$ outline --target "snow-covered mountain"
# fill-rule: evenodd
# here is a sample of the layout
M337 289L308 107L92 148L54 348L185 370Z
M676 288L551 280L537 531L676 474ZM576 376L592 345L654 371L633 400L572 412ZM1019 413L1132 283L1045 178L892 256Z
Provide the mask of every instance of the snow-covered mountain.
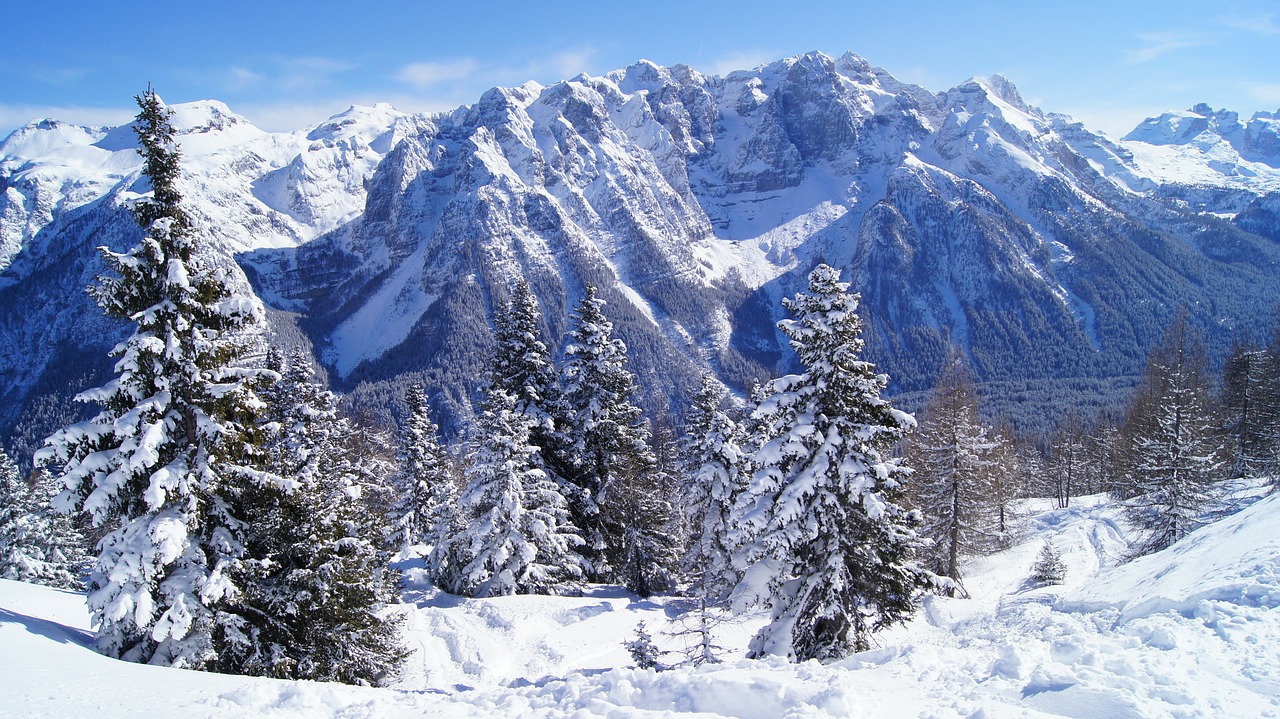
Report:
M862 293L870 324L869 351L903 391L928 386L950 338L968 351L981 378L992 382L1133 375L1172 317L1185 306L1213 346L1239 328L1256 326L1280 300L1276 118L1262 112L1243 125L1231 114L1202 108L1149 120L1120 142L1028 105L1004 77L976 78L940 94L906 84L852 53L835 60L815 52L717 78L643 62L601 76L491 90L473 105L434 117L405 116L386 107L354 108L316 127L280 135L261 132L217 102L177 106L189 203L212 255L235 263L273 312L277 333L313 344L339 384L381 408L405 373L426 380L443 414L465 418L486 345L488 317L516 276L527 277L544 308L553 346L566 334L567 314L589 282L597 285L653 408L687 389L705 367L737 387L786 368L791 353L774 328L780 296L794 292L819 259L837 265ZM78 128L47 120L22 128L0 146L0 427L12 424L32 396L59 391L118 334L79 291L98 269L92 246L130 244L138 235L123 207L136 195L139 165L128 128Z

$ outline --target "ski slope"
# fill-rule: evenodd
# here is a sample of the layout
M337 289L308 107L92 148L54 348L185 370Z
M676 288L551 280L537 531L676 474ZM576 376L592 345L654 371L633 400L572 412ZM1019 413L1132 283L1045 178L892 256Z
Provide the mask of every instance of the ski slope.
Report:
M641 600L613 587L597 587L579 598L517 597L470 601L434 592L413 562L405 564L406 642L415 650L397 686L383 689L247 678L133 665L104 658L87 647L90 634L82 595L0 580L0 717L717 717L963 717L975 719L1014 717L1280 717L1280 546L1280 495L1272 495L1200 531L1167 551L1121 565L1128 535L1116 509L1099 498L1075 499L1067 510L1038 501L1025 507L1026 534L1017 547L968 563L965 599L930 597L913 622L878 635L879 647L832 665L739 658L762 616L719 627L715 639L726 648L722 664L657 672L633 669L623 643L642 619L665 649L678 650L681 640L664 634L684 607L678 599ZM1064 585L1035 588L1026 577L1046 540L1059 549L1069 570Z

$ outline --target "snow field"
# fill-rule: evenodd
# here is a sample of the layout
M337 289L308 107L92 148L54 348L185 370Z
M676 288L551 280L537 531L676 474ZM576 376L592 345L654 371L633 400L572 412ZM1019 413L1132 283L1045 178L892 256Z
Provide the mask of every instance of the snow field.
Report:
M0 717L119 717L143 715L197 717L728 717L774 719L779 717L1094 718L1280 717L1280 564L1280 496L1271 496L1203 530L1167 551L1120 566L1129 537L1116 508L1095 497L1075 498L1066 510L1041 500L1024 506L1027 534L1014 548L968 562L965 583L971 599L929 598L913 622L877 635L880 647L831 665L739 658L763 615L718 628L715 640L726 647L723 664L658 672L634 669L623 645L642 619L663 649L678 649L681 639L664 634L687 604L676 598L637 599L614 587L593 587L582 597L507 597L472 601L438 593L425 581L420 560L405 560L405 641L415 650L396 688L382 689L246 678L133 665L104 658L87 647L89 635L83 595L0 581ZM1064 585L1035 587L1026 579L1044 541L1052 541L1068 567Z

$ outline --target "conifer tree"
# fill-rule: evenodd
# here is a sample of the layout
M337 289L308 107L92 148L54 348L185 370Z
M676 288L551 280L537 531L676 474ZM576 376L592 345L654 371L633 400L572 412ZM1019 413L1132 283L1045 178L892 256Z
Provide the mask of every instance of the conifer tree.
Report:
M1223 444L1215 426L1215 411L1211 406L1203 348L1184 316L1169 329L1161 346L1151 353L1142 384L1130 405L1125 423L1123 455L1130 499L1126 500L1126 515L1144 533L1135 550L1138 555L1159 551L1178 541L1203 524L1202 515L1215 498L1217 481L1227 472Z
M67 517L54 513L47 503L61 490L45 473L38 473L39 480L32 486L22 479L16 465L4 451L0 448L0 577L66 589L79 589L83 587L82 573L87 560L83 546L83 538Z
M1233 346L1223 368L1222 397L1225 431L1230 441L1227 450L1231 459L1232 473L1238 477L1263 475L1276 472L1280 467L1280 355L1245 341L1237 341Z
M670 516L670 511L644 514L658 509L661 498L627 496L652 491L654 484L646 479L656 465L639 408L633 404L634 379L626 368L626 344L612 337L613 327L603 313L605 302L597 297L595 286L587 285L585 296L574 311L574 325L563 371L558 433L564 477L579 490L569 497L572 522L582 531L589 578L597 582L623 579L621 564L653 556L641 546L665 541L655 535ZM628 577L640 576L650 570L629 571ZM642 521L644 526L633 527L631 521Z
M467 472L468 483L459 500L459 511L463 530L442 540L434 565L438 568L437 582L445 591L466 596L487 597L514 594L551 594L575 591L582 577L580 558L572 551L581 541L569 520L566 504L556 484L538 467L537 450L530 442L533 419L517 410L517 399L498 386L490 386L473 434L473 448Z
M835 268L819 265L809 276L809 292L783 302L795 318L780 322L805 371L770 381L754 416L761 433L753 460L756 471L743 501L742 521L756 534L738 560L746 572L737 592L743 600L759 596L772 611L771 620L751 641L749 656L780 655L797 662L809 659L836 660L869 647L869 634L910 616L918 605L920 590L933 585L936 577L919 565L918 514L903 508L904 482L909 472L890 452L915 421L881 397L888 379L862 358L861 321L856 314L858 295L849 295Z
M733 555L739 547L738 534L733 513L736 501L745 488L748 469L738 426L722 408L727 392L722 385L709 374L704 374L700 388L689 411L688 442L685 451L685 463L690 476L684 504L691 532L689 548L683 559L684 572L691 580L697 595L713 605L725 601L740 578L733 565Z
M417 544L437 545L449 525L449 515L456 505L457 494L450 471L450 460L439 440L438 428L430 417L430 410L422 384L414 382L406 391L405 400L410 412L401 436L404 495L392 511L395 523L395 547L404 548Z
M185 667L205 666L217 656L212 637L221 607L236 600L238 589L229 577L242 551L237 493L252 474L246 470L259 403L250 386L258 373L236 367L247 327L261 320L261 308L249 298L231 295L224 272L201 260L188 217L181 205L179 153L169 112L151 89L137 99L141 110L134 125L152 195L136 204L133 214L145 233L138 245L124 253L100 250L113 275L101 277L90 292L108 316L135 324L133 334L114 349L116 378L104 386L78 396L101 407L96 417L55 433L38 459L54 470L66 487L55 503L62 512L86 512L95 526L109 527L90 575L88 596L101 652L127 660Z
M379 685L393 677L406 652L398 643L398 620L384 616L384 608L392 602L397 578L388 570L378 548L384 532L380 514L363 505L364 487L359 466L365 453L353 451L353 432L348 421L338 415L336 398L317 383L308 357L295 351L273 398L284 406L271 408L279 423L268 444L269 472L275 479L252 488L247 505L247 555L242 574L243 598L234 608L240 622L223 637L224 650L218 666L221 670L283 678Z
M1046 542L1038 556L1036 562L1033 566L1031 580L1041 585L1055 585L1060 584L1064 581L1067 568L1060 555L1050 542Z
M980 422L972 379L961 355L953 348L949 353L941 375L931 394L918 429L908 445L908 461L914 470L912 493L925 520L920 532L934 543L928 553L931 571L952 580L945 593L966 596L960 574L960 561L963 556L976 554L993 545L997 531L994 518L998 444L989 435L989 429Z

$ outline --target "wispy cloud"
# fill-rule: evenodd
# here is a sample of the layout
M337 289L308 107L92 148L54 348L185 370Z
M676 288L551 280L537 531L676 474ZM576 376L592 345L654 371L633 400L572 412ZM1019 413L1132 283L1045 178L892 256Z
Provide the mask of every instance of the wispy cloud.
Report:
M425 90L442 83L464 80L470 77L476 72L478 64L475 60L467 58L444 62L420 62L404 66L394 77L399 81L405 83L418 90Z
M1249 97L1250 97L1266 107L1280 107L1280 83L1262 82L1245 83L1245 90Z
M593 47L581 47L564 50L529 62L522 65L490 68L485 74L486 79L493 83L512 85L521 84L530 80L553 82L573 77L584 72L590 72L597 52Z
M1232 15L1224 17L1220 21L1223 26L1234 30L1265 35L1275 35L1280 34L1280 24L1275 13L1262 13L1253 15Z
M741 51L716 58L706 62L698 62L699 69L711 75L724 76L736 70L749 70L761 65L778 59L780 55L772 51L762 50Z
M226 75L227 80L226 84L229 89L234 90L241 90L259 85L264 81L265 76L248 68L236 66L228 69Z
M305 91L325 85L333 76L356 69L358 64L346 60L315 56L302 56L283 59L280 63L281 71L278 81L283 88L290 91Z
M1149 62L1175 51L1205 44L1204 40L1190 33L1182 32L1141 33L1137 38L1143 43L1141 47L1128 53L1127 60L1130 64L1139 64Z

